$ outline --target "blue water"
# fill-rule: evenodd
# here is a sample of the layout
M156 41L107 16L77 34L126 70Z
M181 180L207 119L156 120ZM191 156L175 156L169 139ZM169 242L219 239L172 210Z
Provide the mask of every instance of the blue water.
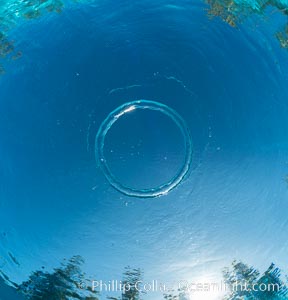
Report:
M208 4L198 1L134 1L120 0L67 3L60 14L48 13L34 20L16 19L7 32L7 38L14 41L16 51L22 51L22 57L16 60L1 59L5 72L0 80L0 270L13 282L19 284L27 279L32 272L43 268L49 272L74 255L81 255L85 260L83 268L89 278L103 280L120 279L126 267L142 268L145 280L176 281L181 279L192 280L221 280L222 269L230 265L235 258L264 271L273 262L287 272L288 186L286 182L288 171L288 53L274 36L284 16L273 14L268 10L266 15L251 15L244 21L232 27L220 18L207 17ZM187 124L193 144L192 163L184 179L177 187L161 197L147 199L127 196L110 185L95 160L95 137L101 124L110 112L126 102L145 99L162 103L176 111ZM182 165L185 155L182 135L169 118L151 111L131 111L107 136L105 151L110 168L122 183L137 189L157 187L173 177ZM18 299L13 289L0 283L0 300ZM194 299L220 299L218 295L197 295ZM163 299L157 294L152 292L145 295L145 299Z

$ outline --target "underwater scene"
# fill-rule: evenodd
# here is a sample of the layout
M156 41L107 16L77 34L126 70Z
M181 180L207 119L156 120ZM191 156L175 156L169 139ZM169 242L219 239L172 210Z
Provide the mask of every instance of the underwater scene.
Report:
M279 300L288 299L288 0L0 0L0 300L103 300L157 300L248 300L252 299Z

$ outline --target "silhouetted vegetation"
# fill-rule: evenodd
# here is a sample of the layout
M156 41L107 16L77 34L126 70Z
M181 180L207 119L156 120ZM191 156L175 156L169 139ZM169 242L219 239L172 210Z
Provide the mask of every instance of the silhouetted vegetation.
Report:
M123 289L122 293L120 297L108 297L108 299L113 300L141 300L144 293L142 292L140 283L143 279L143 274L140 268L134 269L129 267L129 266L127 267L126 267L124 272L123 275L122 283Z
M77 300L97 300L101 298L100 292L92 291L92 280L88 280L85 274L80 270L84 260L79 256L75 256L66 262L62 263L60 267L49 273L42 270L33 272L28 280L19 285L10 281L8 277L0 271L0 274L6 282L9 281L9 285L16 290L28 300ZM281 275L281 271L273 264L262 274L256 269L247 265L240 261L234 261L231 266L223 269L223 277L226 287L230 287L221 300L288 300L288 290L287 288L288 278ZM120 296L115 296L105 297L111 300L142 300L145 294L145 290L140 283L143 283L143 272L139 269L135 269L127 267L123 274L122 283L122 287L126 287L122 292ZM186 300L190 299L187 291L183 289L174 289L163 292L162 299L167 300Z
M252 267L250 267L242 262L238 262L234 261L231 268L226 268L223 273L224 281L231 289L230 293L225 296L223 300L253 299L266 300L281 300L288 299L288 291L285 283L282 281L280 269L271 264L267 270L261 275L260 272Z
M163 298L166 300L189 300L189 298L185 292L186 291L183 291L179 289L175 292L176 291L172 290L163 294Z
M129 267L127 267L124 273L123 281L122 281L124 285L130 287L127 291L125 290L122 295L122 300L132 300L141 299L141 292L140 294L139 289L136 288L138 281L139 283L142 279L142 273L140 269L132 269Z
M70 300L74 299L83 300L98 300L97 292L91 290L91 281L89 281L85 278L85 274L81 270L81 266L84 260L79 256L75 256L65 263L62 263L60 267L55 269L53 273L46 272L41 270L33 272L27 281L24 282L17 287L18 291L30 300Z

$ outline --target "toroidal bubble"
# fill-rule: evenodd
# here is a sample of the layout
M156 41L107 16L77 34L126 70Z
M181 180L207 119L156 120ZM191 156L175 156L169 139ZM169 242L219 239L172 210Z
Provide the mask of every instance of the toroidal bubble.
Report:
M185 122L182 118L176 111L165 105L158 102L146 100L138 100L136 101L128 102L120 106L110 113L101 125L96 136L95 143L95 153L97 165L101 168L106 178L113 187L122 193L128 196L145 198L158 197L166 194L178 185L183 180L189 169L192 158L192 143L189 130ZM183 165L175 176L170 180L168 182L154 188L144 189L136 189L123 185L111 172L106 162L104 155L105 138L108 132L115 122L124 115L129 112L137 110L138 109L146 109L160 112L171 118L178 127L183 135L185 143L185 159Z

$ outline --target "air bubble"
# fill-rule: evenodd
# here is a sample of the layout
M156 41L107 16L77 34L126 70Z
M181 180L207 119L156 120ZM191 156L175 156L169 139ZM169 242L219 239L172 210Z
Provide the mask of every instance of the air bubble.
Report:
M137 101L128 102L120 106L110 113L102 123L95 138L95 154L97 165L103 172L106 178L113 187L120 192L128 196L134 197L147 198L157 197L168 194L169 192L180 184L189 170L192 159L192 144L190 132L183 118L174 110L166 105L158 102L147 100L135 100ZM176 175L167 182L154 188L146 189L137 189L123 185L112 173L107 164L104 155L105 138L108 132L117 120L127 113L137 110L137 109L157 111L164 114L173 120L178 127L184 138L185 146L185 158L183 164Z

